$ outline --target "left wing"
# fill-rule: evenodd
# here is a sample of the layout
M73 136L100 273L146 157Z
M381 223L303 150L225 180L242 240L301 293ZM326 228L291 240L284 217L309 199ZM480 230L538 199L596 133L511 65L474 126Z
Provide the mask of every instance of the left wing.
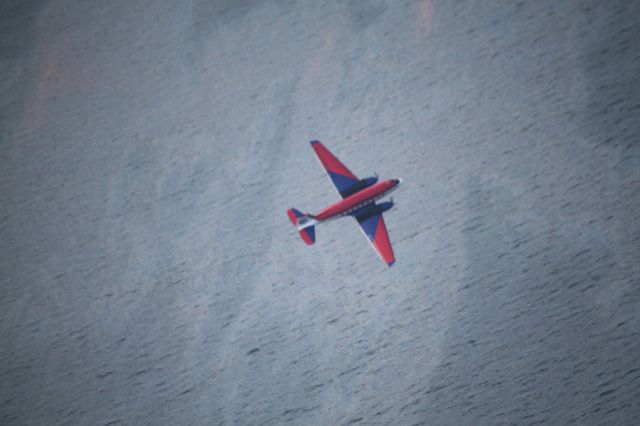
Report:
M390 267L395 263L395 259L393 251L383 217L381 212L364 218L356 218L363 232L368 238L373 248L384 262Z
M347 190L359 182L359 179L343 164L319 141L310 141L311 145L316 155L340 194L344 199Z

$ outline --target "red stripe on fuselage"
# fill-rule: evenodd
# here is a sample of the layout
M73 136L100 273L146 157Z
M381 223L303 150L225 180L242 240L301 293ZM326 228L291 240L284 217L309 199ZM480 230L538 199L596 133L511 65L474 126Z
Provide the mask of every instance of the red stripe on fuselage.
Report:
M376 197L382 196L393 188L399 183L394 179L390 179L385 181L377 183L354 194L330 206L314 216L316 219L321 221L330 219L347 213L349 210L361 205L375 201Z

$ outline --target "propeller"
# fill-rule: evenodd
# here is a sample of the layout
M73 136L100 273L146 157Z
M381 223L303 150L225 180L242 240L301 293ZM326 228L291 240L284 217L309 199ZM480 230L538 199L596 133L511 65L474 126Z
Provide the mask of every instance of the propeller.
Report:
M378 175L377 172L376 173L374 170L373 175L376 179L378 179Z

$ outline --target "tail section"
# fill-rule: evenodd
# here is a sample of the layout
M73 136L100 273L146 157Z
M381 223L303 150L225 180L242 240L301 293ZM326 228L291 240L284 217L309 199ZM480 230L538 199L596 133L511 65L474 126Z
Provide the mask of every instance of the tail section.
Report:
M290 220L298 229L300 235L304 242L308 245L312 245L315 241L315 225L317 222L313 216L308 214L305 214L294 208L290 208L287 212L287 214Z

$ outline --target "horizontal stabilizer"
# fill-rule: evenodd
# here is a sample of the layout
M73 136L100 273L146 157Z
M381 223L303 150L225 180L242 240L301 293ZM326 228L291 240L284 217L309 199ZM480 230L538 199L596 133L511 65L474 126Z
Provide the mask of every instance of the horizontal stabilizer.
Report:
M304 228L299 230L299 233L304 242L308 245L310 245L314 244L315 240L315 226L309 226L311 227Z
M311 245L315 242L315 224L318 222L311 215L305 214L294 208L290 208L287 212L287 214L292 224L296 226L298 230L301 237L306 244Z
M290 208L287 212L287 214L292 224L297 225L298 223L298 218L304 217L305 215L301 212L298 210L294 208Z

